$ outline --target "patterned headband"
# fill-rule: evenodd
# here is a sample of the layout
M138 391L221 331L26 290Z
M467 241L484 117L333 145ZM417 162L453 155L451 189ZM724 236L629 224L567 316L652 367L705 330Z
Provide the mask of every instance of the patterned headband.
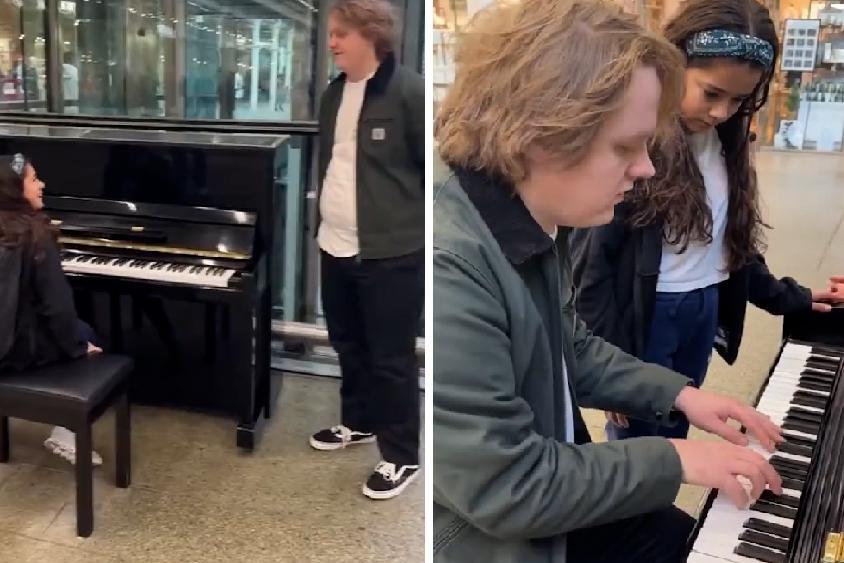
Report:
M699 32L688 39L686 43L686 52L689 57L732 57L754 62L763 66L766 70L771 68L774 56L773 46L765 40L752 36L725 30L716 29Z
M21 153L17 153L12 156L10 167L15 174L19 176L22 176L24 170L25 162L25 158Z

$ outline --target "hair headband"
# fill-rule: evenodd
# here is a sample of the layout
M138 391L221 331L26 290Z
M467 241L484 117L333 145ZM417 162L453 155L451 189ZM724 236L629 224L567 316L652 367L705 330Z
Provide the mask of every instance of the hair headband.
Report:
M766 70L771 68L774 56L774 48L770 43L757 37L725 30L716 29L699 32L690 37L686 42L686 54L691 57L729 57L738 58L748 61L755 62L763 66Z
M22 176L24 171L25 161L24 156L20 153L16 153L11 157L10 166L11 170L18 176Z

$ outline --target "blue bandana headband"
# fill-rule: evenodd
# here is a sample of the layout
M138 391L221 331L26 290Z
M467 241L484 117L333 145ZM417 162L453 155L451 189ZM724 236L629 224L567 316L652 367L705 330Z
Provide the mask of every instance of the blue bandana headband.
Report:
M772 45L766 41L757 37L725 30L706 30L697 33L686 41L686 52L689 57L728 57L742 59L746 61L755 62L763 66L766 70L771 68L774 56L774 50Z

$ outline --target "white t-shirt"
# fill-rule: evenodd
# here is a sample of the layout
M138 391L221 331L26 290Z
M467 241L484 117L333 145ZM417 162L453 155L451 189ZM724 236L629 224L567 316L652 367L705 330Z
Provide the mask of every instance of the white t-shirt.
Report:
M366 86L371 75L358 82L345 81L341 102L336 119L334 142L331 159L328 166L319 202L321 219L317 240L321 249L334 257L341 258L356 256L359 252L359 244L357 228L356 171L357 141L358 124Z
M63 97L65 101L76 101L79 97L79 85L78 70L74 65L65 63L63 66Z
M722 152L722 145L715 129L694 134L690 137L690 145L704 181L707 201L712 213L712 241L709 245L699 241L692 241L684 253L678 254L679 248L664 244L657 286L657 292L676 293L687 292L717 284L728 278L724 239L727 219L729 186L726 165Z

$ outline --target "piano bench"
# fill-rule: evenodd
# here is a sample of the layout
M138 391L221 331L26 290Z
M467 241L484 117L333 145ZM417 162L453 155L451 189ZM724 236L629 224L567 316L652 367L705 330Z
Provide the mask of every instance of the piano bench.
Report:
M65 427L75 433L76 447L75 477L76 481L77 534L82 537L89 537L93 530L93 504L92 425L109 407L116 407L116 487L125 488L130 485L130 409L128 399L128 377L133 367L133 361L125 356L101 353L90 356L37 369L0 375L0 462L8 462L10 454L9 417Z

